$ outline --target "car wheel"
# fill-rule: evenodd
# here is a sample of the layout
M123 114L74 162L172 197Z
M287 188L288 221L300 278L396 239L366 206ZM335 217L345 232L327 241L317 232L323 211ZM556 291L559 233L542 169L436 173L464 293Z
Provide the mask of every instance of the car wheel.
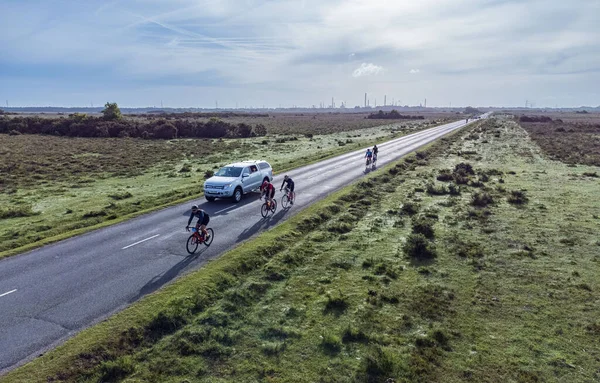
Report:
M233 200L235 203L239 203L241 201L243 193L241 187L240 189L239 187L235 189L233 196Z
M207 201L211 202L215 201L215 197L205 197Z

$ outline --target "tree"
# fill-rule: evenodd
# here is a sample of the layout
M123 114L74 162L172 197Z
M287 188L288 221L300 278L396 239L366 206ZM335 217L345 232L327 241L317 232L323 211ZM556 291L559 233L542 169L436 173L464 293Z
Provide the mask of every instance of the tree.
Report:
M105 105L105 109L102 111L103 117L104 119L109 121L116 120L120 120L122 117L122 115L117 103L111 103L107 102Z

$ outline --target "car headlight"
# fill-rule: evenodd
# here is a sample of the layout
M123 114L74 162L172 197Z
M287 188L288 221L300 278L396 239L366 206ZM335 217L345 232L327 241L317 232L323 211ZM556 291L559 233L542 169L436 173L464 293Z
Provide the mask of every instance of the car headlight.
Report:
M233 184L228 184L224 186L224 189L229 189L232 185Z

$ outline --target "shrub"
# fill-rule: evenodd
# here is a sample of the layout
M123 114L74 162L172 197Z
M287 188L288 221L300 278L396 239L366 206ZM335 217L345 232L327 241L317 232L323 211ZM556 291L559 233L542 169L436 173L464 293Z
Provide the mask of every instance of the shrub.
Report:
M120 200L130 198L133 196L130 192L123 192L121 193L116 193L109 195L109 197L116 200Z
M433 221L429 219L424 217L419 217L421 218L413 219L412 224L412 232L416 234L420 234L424 235L427 239L433 239L434 237Z
M130 356L125 356L113 361L109 361L103 362L100 366L100 373L101 377L100 381L104 381L111 382L121 380L131 373L135 370L135 366Z
M437 179L438 181L447 182L453 180L453 177L450 171L443 169L444 170L440 170L438 177L437 175Z
M369 352L365 359L364 371L366 376L361 381L370 382L392 382L397 374L398 368L398 362L396 361L394 353L383 349L378 346L370 352Z
M9 133L10 136L21 135L21 132L18 131L13 129L13 131L12 129Z
M348 326L344 331L343 335L342 336L342 340L344 343L357 342L364 343L368 342L369 338L363 331L350 326Z
M210 170L206 170L208 171L205 171L204 175L204 179L208 179L212 177L214 175L214 171Z
M325 307L325 313L332 312L338 314L338 315L346 311L349 306L349 301L348 303L347 297L343 296L340 291L339 295L335 296L327 295L327 301Z
M426 192L431 195L442 195L449 194L449 190L443 185L436 186L436 185L432 183L428 183L426 188Z
M471 201L471 205L479 207L484 207L494 202L492 197L489 193L485 192L477 192L472 195Z
M473 166L468 163L460 163L455 166L454 173L469 175L474 175L475 173L472 167Z
M266 355L276 355L284 351L286 346L284 342L267 342L261 345L261 351Z
M41 213L37 212L34 212L30 204L25 206L13 207L4 208L0 208L0 219L7 219L12 218L27 217L37 215Z
M181 173L185 173L193 171L191 165L186 163L182 167L179 171Z
M507 199L509 203L519 205L524 204L528 202L528 199L524 191L512 190L507 198Z
M321 346L326 353L331 354L336 354L341 351L342 343L340 337L334 334L330 333L322 334Z
M105 104L105 108L102 112L103 116L104 119L109 121L116 120L120 120L122 117L122 115L117 103L112 103L108 102Z
M412 258L419 260L432 259L438 256L435 247L423 234L419 233L411 233L408 237L406 242L403 247L403 251L406 256Z
M411 216L417 213L419 209L419 206L420 205L409 202L405 202L407 203L404 203L401 209L401 212L402 214Z

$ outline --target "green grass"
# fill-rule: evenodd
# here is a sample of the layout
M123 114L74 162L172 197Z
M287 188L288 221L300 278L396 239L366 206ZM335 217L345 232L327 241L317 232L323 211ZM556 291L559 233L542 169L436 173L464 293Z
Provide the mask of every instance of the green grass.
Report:
M202 198L202 187L206 174L225 164L241 159L262 158L270 161L276 173L325 159L378 142L400 136L427 127L430 121L389 125L355 131L308 137L300 136L273 136L250 139L224 140L192 140L151 141L134 139L67 138L24 135L16 136L0 135L2 168L8 171L0 177L0 203L4 207L0 211L0 258L12 255L94 229L123 221L137 215L185 201Z
M97 381L106 380L178 382L258 381L439 382L591 382L600 379L598 368L599 349L599 257L600 205L597 199L598 179L579 175L599 170L590 166L571 167L548 159L513 120L499 118L444 139L417 154L384 169L300 213L287 222L228 253L206 267L179 280L93 328L84 331L64 345L6 376L6 381L45 381L50 377L70 381ZM467 178L456 195L427 193L425 187L446 170ZM435 249L435 257L412 257L409 238L418 236L421 244ZM472 205L475 195L489 194L494 203ZM525 203L510 202L524 196L514 191L524 192Z

